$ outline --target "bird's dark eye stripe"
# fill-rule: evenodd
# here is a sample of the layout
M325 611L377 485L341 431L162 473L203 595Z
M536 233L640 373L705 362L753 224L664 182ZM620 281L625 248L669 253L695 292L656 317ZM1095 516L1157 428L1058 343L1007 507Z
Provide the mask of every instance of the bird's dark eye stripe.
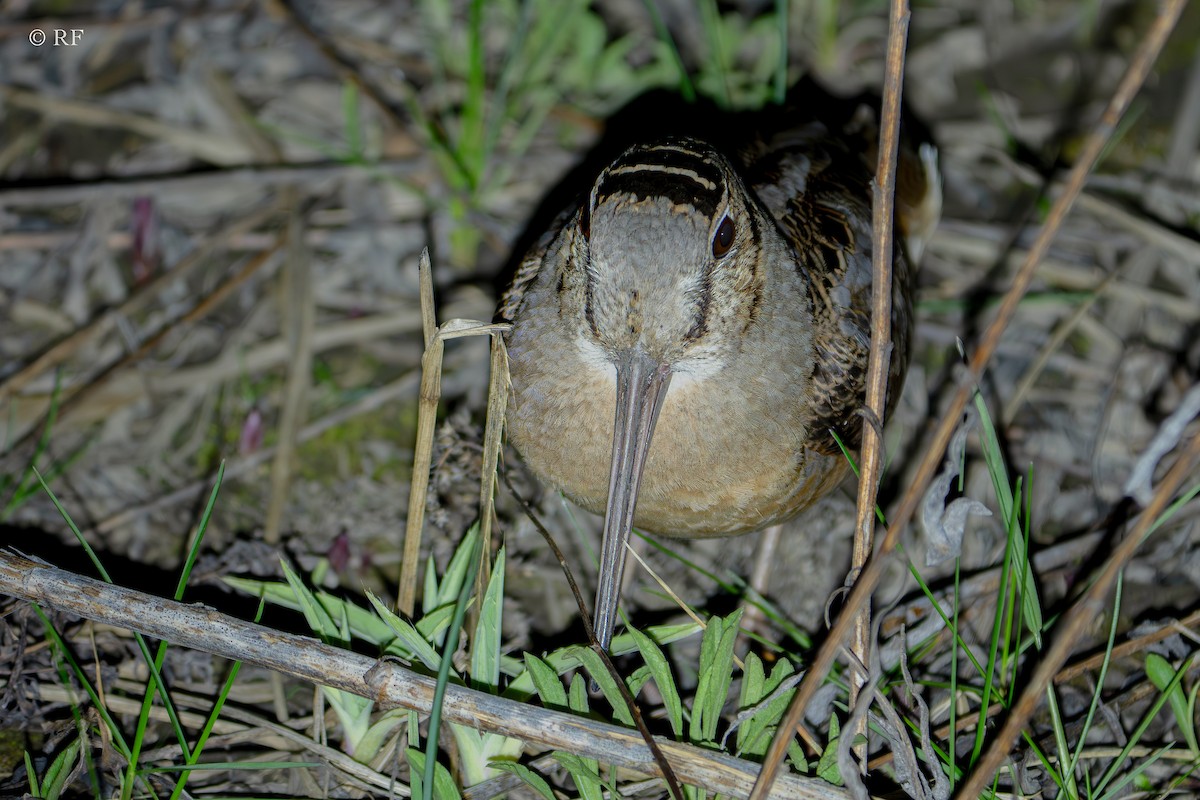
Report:
M712 160L704 155L678 144L668 143L656 146L632 148L608 167L610 172L635 171L643 168L675 171L681 173L691 173L695 180L706 188L720 187L723 182L723 177L719 166Z
M664 171L656 168L645 168L607 176L597 190L597 203L614 195L628 194L642 201L662 196L675 205L690 205L701 215L710 216L715 212L723 198L723 190L719 187L707 189L690 174Z
M725 181L720 168L713 160L678 143L669 141L656 146L631 148L606 169L596 190L597 203L613 195L626 194L644 200L662 197L677 205L690 205L703 215L711 217L725 197Z

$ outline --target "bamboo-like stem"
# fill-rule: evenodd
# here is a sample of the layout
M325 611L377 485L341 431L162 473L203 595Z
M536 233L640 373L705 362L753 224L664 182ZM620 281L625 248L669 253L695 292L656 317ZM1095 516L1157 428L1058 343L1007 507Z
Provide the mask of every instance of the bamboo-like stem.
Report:
M430 261L427 248L422 251L419 263L420 291L425 351L422 357L422 375L418 405L418 423L410 488L409 502L397 596L397 607L400 612L410 617L414 614L417 576L423 523L432 457L432 450L440 388L444 343L437 330L433 297L433 287Z

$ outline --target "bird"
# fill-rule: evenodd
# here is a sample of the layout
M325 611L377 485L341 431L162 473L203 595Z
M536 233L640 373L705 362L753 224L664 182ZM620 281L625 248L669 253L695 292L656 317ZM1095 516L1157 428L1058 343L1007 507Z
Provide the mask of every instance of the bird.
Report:
M505 335L509 365L508 439L539 479L604 519L593 629L602 649L610 649L631 528L672 537L722 537L746 533L788 520L841 483L849 468L838 442L853 449L859 445L870 342L873 179L877 130L874 104L808 90L804 99L730 125L710 124L636 141L610 161L522 257L496 313L512 326ZM934 145L913 135L906 118L898 160L888 410L897 399L912 347L914 267L940 216L941 184Z

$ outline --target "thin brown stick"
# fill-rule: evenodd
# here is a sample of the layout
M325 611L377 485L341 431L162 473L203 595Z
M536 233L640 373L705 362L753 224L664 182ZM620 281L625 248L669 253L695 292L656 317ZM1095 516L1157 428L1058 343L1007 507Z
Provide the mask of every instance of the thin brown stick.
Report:
M863 425L852 569L856 575L863 568L873 549L877 489L883 462L882 424L884 419L889 372L893 349L891 328L894 236L894 203L905 54L910 13L907 0L893 0L890 9L877 170L873 181L872 330L866 393L866 418ZM870 605L866 604L856 617L850 648L853 657L863 664L871 664L872 625ZM852 732L853 736L864 736L863 744L855 748L865 774L867 747L867 718L863 714ZM856 707L860 692L870 678L870 673L853 672L850 685L850 708Z
M227 190L241 187L259 191L281 185L296 185L361 174L400 179L415 192L419 190L408 180L425 169L417 159L400 158L364 164L352 163L316 163L280 164L213 169L201 172L172 172L88 181L64 181L57 183L30 185L16 184L0 190L0 206L49 206L85 202L91 199L116 200L139 196L178 192L201 192L211 187L219 187Z
M0 84L0 95L6 103L40 113L52 120L69 122L88 128L105 128L129 131L153 140L163 142L193 157L213 164L226 166L246 163L251 160L252 153L241 141L212 130L201 130L169 124L155 118L138 115L125 110L112 109L98 103L36 92Z
M908 523L939 465L961 413L1028 289L1037 265L1045 255L1091 171L1131 101L1146 78L1182 10L1185 0L1168 0L1160 9L1159 14L1131 60L1130 65L1099 120L1087 137L1063 187L1033 245L1029 251L967 368L967 373L946 410L912 482L891 520L886 534L847 598L843 609L825 642L816 655L781 724L751 799L762 800L766 792L758 787L768 785L781 764L780 759L771 760L779 740L788 738L821 683L832 667L834 659L858 615L882 578L888 562L887 556L895 550L900 534Z
M1179 634L1178 626L1188 628L1200 626L1200 610L1196 610L1182 619L1172 621L1172 624L1164 624L1157 629L1131 639L1113 647L1110 655L1102 651L1090 657L1084 658L1061 669L1055 676L1055 683L1060 684L1074 679L1086 672L1098 669L1107 658L1122 658L1145 652L1150 645Z
M1119 575L1183 483L1193 475L1192 471L1200 457L1200 432L1192 439L1161 482L1152 499L1140 516L1138 523L1114 550L1089 588L1073 605L1057 626L1054 640L1042 658L999 732L958 792L960 797L980 797L1048 688L1070 654L1076 642L1095 619L1106 612L1106 596Z
M296 29L315 46L342 77L352 83L360 91L373 102L376 107L387 116L395 128L404 129L407 123L406 116L401 109L397 109L377 86L362 75L359 67L312 25L304 14L299 11L292 0L274 0L273 7L287 17Z
M408 670L394 661L380 661L321 643L309 637L290 635L225 615L200 605L175 602L83 577L0 550L0 593L163 639L176 644L263 667L375 700L382 708L405 707L429 714L437 681ZM560 749L649 775L659 775L659 767L639 732L453 685L446 687L443 717L450 722L518 738L531 744ZM746 794L758 769L755 764L717 752L656 737L655 743L682 781L716 792L738 796ZM786 776L779 781L774 797L798 800L847 800L847 791L817 778Z

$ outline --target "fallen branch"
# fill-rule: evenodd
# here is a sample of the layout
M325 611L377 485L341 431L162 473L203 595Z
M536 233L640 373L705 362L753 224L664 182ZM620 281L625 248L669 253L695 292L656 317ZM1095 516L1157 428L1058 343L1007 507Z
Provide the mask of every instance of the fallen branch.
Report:
M394 661L380 661L300 636L287 634L225 615L201 605L176 602L93 580L0 550L0 593L119 627L135 630L179 645L252 664L375 700L381 708L404 707L428 714L433 701L435 679L408 670ZM532 745L560 749L655 777L660 775L649 748L636 730L622 728L453 685L447 688L442 714L446 721L518 738ZM655 741L681 781L716 792L744 797L749 793L760 766L725 754L657 737ZM785 774L777 779L771 796L799 800L846 800L847 791L817 779Z

